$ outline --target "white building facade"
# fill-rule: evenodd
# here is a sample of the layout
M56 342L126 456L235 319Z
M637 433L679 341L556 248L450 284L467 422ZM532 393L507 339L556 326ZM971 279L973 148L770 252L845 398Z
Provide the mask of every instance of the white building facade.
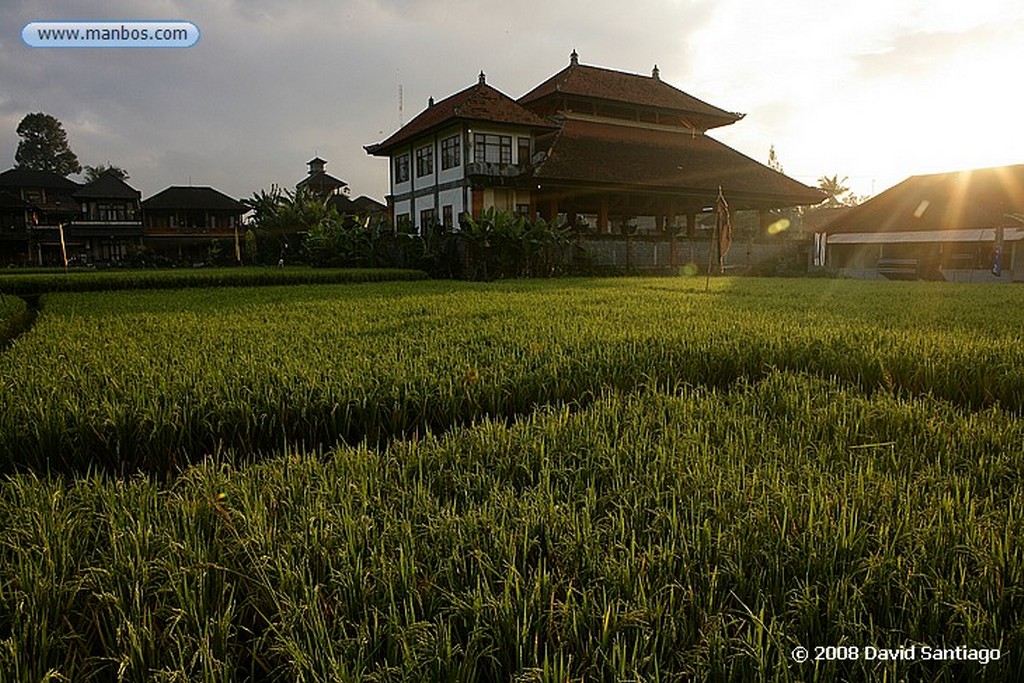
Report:
M537 134L552 131L556 126L518 105L515 101L486 84L482 73L477 84L437 103L431 101L427 109L383 143L367 147L369 154L389 157L390 191L388 202L394 223L400 231L422 233L425 228L436 224L451 228L458 226L463 214L478 214L485 206L529 215L533 212L532 195L528 180Z

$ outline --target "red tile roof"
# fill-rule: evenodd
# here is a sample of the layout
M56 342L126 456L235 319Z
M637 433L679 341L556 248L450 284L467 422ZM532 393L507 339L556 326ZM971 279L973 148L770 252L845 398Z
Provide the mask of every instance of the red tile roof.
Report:
M537 103L553 95L570 95L673 111L683 115L688 114L710 128L731 124L741 119L743 115L726 111L702 101L660 80L660 77L639 75L592 66L578 64L574 59L568 66L520 98L518 102L525 106Z
M456 121L479 121L518 125L544 130L553 129L555 125L521 106L508 96L486 84L482 74L479 82L430 106L391 136L379 144L365 147L368 153L379 156L387 155L389 151L423 134Z
M729 202L737 201L733 208L781 206L818 203L825 197L822 193L773 170L705 135L672 130L568 119L559 132L552 135L547 142L545 160L536 167L537 180L570 184L589 183L639 187L714 198L720 186Z
M1024 164L937 174L913 176L858 206L823 227L824 232L832 233L946 230L1017 226L1007 214L1024 214Z

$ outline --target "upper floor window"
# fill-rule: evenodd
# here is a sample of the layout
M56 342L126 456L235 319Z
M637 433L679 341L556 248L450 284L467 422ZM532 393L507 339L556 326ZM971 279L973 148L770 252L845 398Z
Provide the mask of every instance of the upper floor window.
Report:
M409 154L404 154L395 158L394 163L394 182L397 183L407 182L409 179Z
M524 165L530 163L531 157L531 140L527 137L517 137L518 155L518 163Z
M512 137L499 135L476 133L474 137L474 161L478 162L512 164Z
M97 206L97 218L101 221L125 221L129 220L129 211L127 205L123 203L99 203Z
M441 140L441 169L446 170L460 166L461 162L461 152L460 137L456 135Z
M429 175L433 173L433 146L428 146L416 150L416 169L417 177Z

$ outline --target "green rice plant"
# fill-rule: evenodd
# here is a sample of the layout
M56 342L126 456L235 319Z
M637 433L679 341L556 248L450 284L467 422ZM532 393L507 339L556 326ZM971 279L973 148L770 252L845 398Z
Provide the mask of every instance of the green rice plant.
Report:
M708 295L691 279L475 283L442 282L386 283L345 286L305 286L46 295L39 324L0 360L0 462L4 468L80 472L96 466L115 472L147 471L167 476L206 455L226 450L253 459L285 442L328 447L340 441L377 443L442 430L489 416L514 418L542 405L585 405L606 390L632 391L640 387L729 386L742 379L755 380L774 370L811 373L863 389L905 396L932 395L973 410L995 405L1018 413L1024 405L1024 346L1020 345L1021 313L1012 301L1012 288L932 287L930 283L868 283L768 280L718 280Z
M1016 414L996 407L975 413L933 396L894 396L804 374L775 371L725 387L642 388L628 395L609 388L585 407L542 408L511 424L500 418L375 448L361 446L309 453L289 447L262 463L239 467L208 459L166 485L147 478L9 476L0 487L0 522L8 532L0 543L0 678L22 680L52 673L74 680L104 679L415 680L1004 680L1021 667L1022 504L1020 451L1024 427ZM1003 657L991 663L868 660L797 663L789 657L794 646L899 647L915 644L1001 648Z
M18 297L0 294L0 349L30 325L31 314L25 301Z

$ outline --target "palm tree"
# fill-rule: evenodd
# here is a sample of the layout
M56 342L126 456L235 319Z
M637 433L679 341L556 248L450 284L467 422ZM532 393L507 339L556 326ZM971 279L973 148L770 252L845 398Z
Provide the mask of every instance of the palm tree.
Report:
M841 206L846 202L838 197L842 195L849 193L850 189L844 184L849 180L845 175L841 180L836 173L833 177L823 176L818 179L818 187L827 195L826 206L831 207Z

